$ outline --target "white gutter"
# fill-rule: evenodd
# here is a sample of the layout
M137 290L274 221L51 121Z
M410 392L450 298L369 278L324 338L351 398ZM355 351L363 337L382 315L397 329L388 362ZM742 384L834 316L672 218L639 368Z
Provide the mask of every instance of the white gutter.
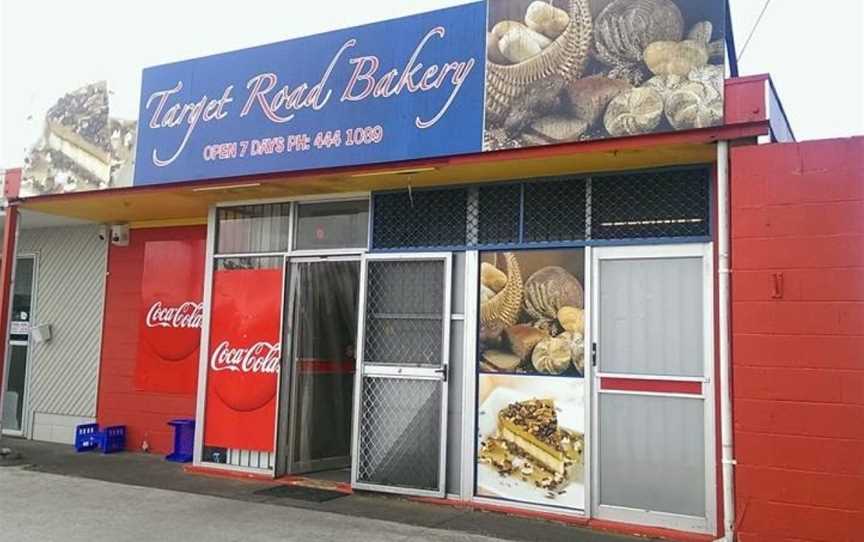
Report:
M730 294L730 209L729 146L728 141L720 141L717 146L718 226L718 305L720 390L723 501L724 537L718 540L732 542L734 538L735 516L733 434L731 377Z

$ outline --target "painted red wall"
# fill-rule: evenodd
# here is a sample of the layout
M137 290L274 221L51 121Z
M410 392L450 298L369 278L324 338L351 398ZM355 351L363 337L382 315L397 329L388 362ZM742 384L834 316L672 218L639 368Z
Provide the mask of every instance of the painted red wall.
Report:
M864 138L736 148L732 153L732 300L734 415L736 470L736 512L740 541L864 541Z
M141 314L141 290L145 243L149 241L200 239L206 238L206 227L200 226L131 230L129 247L110 246L108 258L108 275L106 283L106 299L97 409L97 419L100 424L127 426L127 449L140 451L142 442L146 438L153 453L169 453L173 446L173 434L166 422L177 417L195 417L195 393L177 394L155 393L136 390L135 377Z

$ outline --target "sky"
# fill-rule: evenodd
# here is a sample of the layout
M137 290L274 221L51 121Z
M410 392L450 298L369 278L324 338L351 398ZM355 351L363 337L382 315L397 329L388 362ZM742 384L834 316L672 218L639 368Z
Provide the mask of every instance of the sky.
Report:
M105 0L3 0L0 4L0 168L20 166L27 147L38 139L44 113L63 93L93 81L108 80L112 92L111 115L134 120L137 116L141 71L143 67L288 39L466 3L462 0L395 0L316 2L289 2L282 0L257 0L249 2L154 0L143 2L120 2ZM771 73L798 140L864 135L864 0L773 0L740 62L740 75ZM764 4L764 0L731 0L733 24L740 51Z

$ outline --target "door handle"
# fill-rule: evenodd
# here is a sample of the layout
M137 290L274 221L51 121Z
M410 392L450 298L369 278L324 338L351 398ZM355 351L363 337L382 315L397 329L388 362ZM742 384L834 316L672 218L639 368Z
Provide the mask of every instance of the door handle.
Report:
M443 375L443 381L447 383L448 377L448 369L449 365L443 365L442 367L434 370L434 373Z

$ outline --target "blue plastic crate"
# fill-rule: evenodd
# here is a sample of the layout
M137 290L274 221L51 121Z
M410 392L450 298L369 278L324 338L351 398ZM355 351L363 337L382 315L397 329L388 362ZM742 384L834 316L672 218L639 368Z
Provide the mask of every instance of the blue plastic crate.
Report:
M89 451L97 447L99 443L98 438L99 431L98 424L93 423L91 424L81 424L76 427L75 437L75 441L74 445L77 452Z
M126 438L126 426L108 426L101 433L100 446L103 454L113 453L125 450Z
M103 454L113 453L125 450L126 434L126 426L109 426L100 431L98 424L84 424L76 426L75 443L75 448L77 452L81 452L93 450L97 448L101 449Z

